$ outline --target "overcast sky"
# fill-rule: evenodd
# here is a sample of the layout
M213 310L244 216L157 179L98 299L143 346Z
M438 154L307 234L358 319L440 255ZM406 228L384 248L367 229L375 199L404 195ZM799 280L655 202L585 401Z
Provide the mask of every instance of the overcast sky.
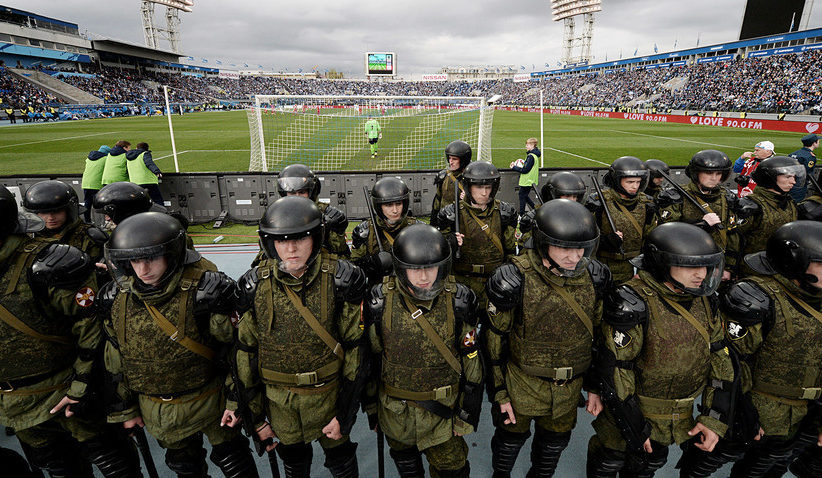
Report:
M216 60L222 60L221 68L232 69L231 64L263 65L267 70L337 69L349 77L364 76L364 51L396 51L399 75L409 78L425 73L436 73L444 66L495 65L525 65L527 72L544 70L547 62L554 68L561 57L562 22L551 22L549 0L427 0L376 2L341 0L272 1L268 0L195 0L194 12L182 14L182 54L209 59L207 66L216 66ZM730 41L738 38L746 0L603 0L603 11L596 14L592 53L596 62L632 56L637 48L640 55L653 53L654 42L661 52L694 46L699 35L701 45ZM143 44L140 0L0 0L2 4L79 24L80 29L114 38ZM817 5L811 16L809 28L822 26L822 5ZM157 5L156 22L165 25L164 7Z

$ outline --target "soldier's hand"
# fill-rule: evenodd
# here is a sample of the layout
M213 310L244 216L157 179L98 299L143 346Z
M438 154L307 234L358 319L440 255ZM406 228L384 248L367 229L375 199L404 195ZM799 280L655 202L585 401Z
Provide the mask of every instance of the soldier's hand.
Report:
M691 436L695 436L700 433L702 434L701 441L695 444L696 447L706 452L712 452L718 441L719 437L716 433L701 423L697 423L693 429L692 429L687 433Z
M220 424L222 426L227 426L232 428L236 426L242 419L236 415L235 412L236 411L225 409Z
M137 427L141 428L146 427L144 423L141 416L139 416L132 419L128 420L122 424L124 428L128 433L130 437L132 433L131 430Z
M104 271L108 271L108 267L106 263L104 262L97 262L99 263L95 263L95 266L100 269Z
M653 452L653 449L651 445L650 438L649 438L647 439L646 439L643 445L643 448L645 452L650 454L651 453Z
M56 414L65 407L65 416L70 417L74 415L71 409L70 405L79 403L79 401L71 399L66 395L55 407L50 410L50 414Z
M271 451L277 446L278 442L273 442L273 440L277 438L271 427L269 423L266 422L263 426L256 430L256 432L261 442L265 442L270 439L273 443L267 446L266 447L266 451Z
M509 424L516 424L516 421L512 406L510 401L504 404L500 404L500 410L501 414L507 414L508 418L504 420L504 424L508 425Z
M464 236L465 238L464 234L460 233L455 233L455 238L456 236L458 246L462 246L463 244Z
M758 432L754 438L755 441L759 441L764 435L764 429L760 427ZM822 434L820 434L820 439L822 439Z
M603 405L599 395L594 393L588 392L588 398L586 402L586 411L590 414L595 417L603 410Z
M619 237L619 238L624 240L624 236L622 232L621 231L617 231L615 232Z
M342 435L340 429L340 424L335 416L321 431L329 438L333 440L338 440L342 438Z
M822 434L821 432L818 436L818 440L817 445L821 447L822 447Z
M703 219L708 226L712 227L717 224L721 222L720 218L719 217L716 213L709 213L704 215L702 219Z

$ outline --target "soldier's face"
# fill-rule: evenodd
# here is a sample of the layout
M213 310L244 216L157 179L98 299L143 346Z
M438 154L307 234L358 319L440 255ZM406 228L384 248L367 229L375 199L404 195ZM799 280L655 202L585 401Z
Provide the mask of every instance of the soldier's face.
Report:
M458 157L454 156L449 156L448 159L449 169L452 171L457 171L460 167L460 160Z
M784 192L788 192L796 183L796 177L793 175L777 175L776 184L779 189Z
M672 266L670 272L671 278L688 288L699 288L707 275L707 267L688 267Z
M584 253L584 249L574 249L558 247L559 246L548 245L548 256L559 266L564 269L571 270L575 270ZM545 265L546 260L542 260L546 267L550 267L550 261Z
M698 181L701 186L708 189L714 188L720 184L722 176L722 171L711 171L709 172L698 172Z
M57 230L63 227L67 220L67 212L63 210L64 211L60 211L41 213L37 214L40 218L44 220L46 229L53 230Z
M431 288L436 280L438 273L438 267L429 267L431 268L413 269L407 269L406 272L408 280L413 286L423 290L426 290Z
M400 220L402 216L403 206L403 202L394 202L390 203L382 204L381 205L382 212L386 219L389 224L396 224Z
M298 239L279 241L274 241L275 249L285 271L292 274L298 273L304 270L313 249L313 239L310 235Z
M638 193L641 182L641 178L635 177L629 177L625 178L620 179L622 188L629 194L633 195Z
M655 178L652 179L654 185L659 186L661 185L664 179L665 178L659 177Z
M561 199L566 199L571 200L576 202L577 200L577 196L575 195L562 195L558 197Z
M475 204L480 206L484 206L488 204L490 200L492 189L492 185L471 185L470 188L471 196Z
M165 273L168 267L168 259L164 256L154 257L156 258L134 260L130 261L131 266L139 280L145 284L151 286L157 285Z
M806 274L816 277L816 281L811 283L812 286L818 289L822 289L822 262L811 262L806 272Z
M303 190L287 192L286 195L289 196L297 196L302 197L309 198L309 192L307 189L303 189Z

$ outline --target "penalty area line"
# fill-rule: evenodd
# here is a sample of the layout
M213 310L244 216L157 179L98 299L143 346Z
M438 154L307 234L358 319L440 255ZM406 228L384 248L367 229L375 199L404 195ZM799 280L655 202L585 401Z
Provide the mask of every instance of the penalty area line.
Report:
M116 132L102 132L100 133L96 133L84 135L74 136L59 138L52 138L44 140L29 142L6 145L0 146L0 149L26 145L28 145L49 142L55 142L59 141L89 137L103 135L109 135L118 133Z
M606 166L610 166L610 164L590 158L572 153L551 147L548 147L544 149L546 149L572 156L583 159L600 164Z

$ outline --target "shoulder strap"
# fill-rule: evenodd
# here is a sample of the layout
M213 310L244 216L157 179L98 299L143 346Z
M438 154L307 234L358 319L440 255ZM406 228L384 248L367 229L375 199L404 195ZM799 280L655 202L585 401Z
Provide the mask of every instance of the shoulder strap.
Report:
M72 336L61 336L42 334L31 328L13 314L0 303L0 320L22 333L42 341L59 343L62 344L72 344Z
M171 339L190 351L209 360L213 360L216 354L214 350L184 335L180 334L178 330L157 308L152 305L143 303L149 314L157 324ZM185 321L185 317L181 317L181 321Z
M182 275L180 283L180 288L186 294L181 299L179 306L177 332L179 337L186 337L186 319L188 311L188 302L192 299L190 291L196 291L199 282L206 271L205 269L193 266L189 266L184 269Z
M434 345L442 356L453 370L459 374L462 374L462 368L460 363L424 316L424 314L421 309L417 308L411 313L411 317L420 327L426 336ZM406 300L403 296L401 299L405 304L409 310L414 309ZM449 309L453 309L453 304L448 304ZM450 299L450 294L445 295Z
M500 238L495 235L491 230L490 225L485 223L478 218L473 212L470 208L466 207L465 210L469 215L477 224L480 228L488 237L501 253L504 254L504 249L502 244Z
M745 279L749 280L757 284L762 289L785 311L787 306L785 299L785 295L787 295L787 291L783 289L780 285L773 280L769 280L760 276L750 276ZM780 315L785 319L786 331L789 336L794 336L795 332L793 321L790 314L784 313Z
M18 256L13 268L11 277L7 288L4 295L12 294L15 291L22 273L30 257L36 254L51 243L44 241L31 241L29 242L24 242L21 247L18 248Z
M643 235L643 229L637 221L636 219L627 208L623 205L617 200L612 201L628 218L633 227L634 227L642 238Z
M592 321L579 304L566 290L550 281L546 281L551 287L572 309L586 328L591 336L594 337L593 325Z
M807 312L818 321L822 324L822 312L818 311L814 309L806 302L799 297L792 293L784 289L785 294L786 294L803 309Z
M292 289L286 285L282 286L291 302L306 322L311 328L337 357L342 360L344 356L341 344L321 325L308 308L303 305L300 299ZM322 305L325 311L325 302Z
M665 297L660 295L662 299L688 321L697 331L703 338L710 347L710 335L707 330L692 314L679 304Z

